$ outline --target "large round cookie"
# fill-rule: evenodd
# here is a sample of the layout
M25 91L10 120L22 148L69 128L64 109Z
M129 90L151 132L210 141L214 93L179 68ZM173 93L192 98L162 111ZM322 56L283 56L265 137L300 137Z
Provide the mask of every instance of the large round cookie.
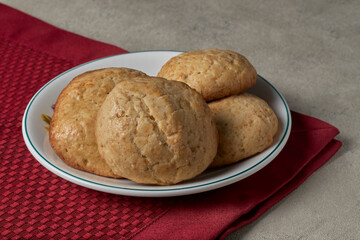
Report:
M208 101L221 98L239 93L251 87L256 83L257 77L257 72L248 60L243 56L238 53L229 50L209 49L204 50L200 50L183 53L172 58L163 66L158 74L158 77L162 77L167 79L181 81L186 83L203 95L204 99Z
M113 177L121 177L115 173L111 169L101 157L98 151L95 138L94 127L96 115L99 108L109 92L112 90L116 83L121 81L135 78L139 76L146 76L143 72L125 68L108 68L87 72L78 76L72 80L59 96L55 105L55 109L50 123L49 136L50 143L53 149L60 158L67 164L72 167L89 172L104 176Z
M211 166L212 167L222 166L230 164L251 156L264 150L270 146L278 129L278 119L274 112L265 101L254 95L247 93L242 93L237 95L231 96L208 104L213 113L219 133L219 145L217 154Z
M204 171L212 161L216 154L218 137L216 127L210 110L201 95L182 82L172 81L156 77L142 81L125 81L118 83L105 100L98 113L95 128L99 152L116 174L120 175L139 183L166 185L175 184L181 181L192 178Z

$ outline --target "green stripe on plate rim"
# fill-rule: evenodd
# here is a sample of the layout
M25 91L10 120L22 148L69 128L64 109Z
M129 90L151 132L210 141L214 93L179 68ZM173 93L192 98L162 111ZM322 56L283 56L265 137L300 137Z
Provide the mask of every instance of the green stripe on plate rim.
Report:
M157 51L143 51L133 52L115 55L94 60L80 65L70 69L57 76L42 87L33 97L28 105L26 109L25 116L25 130L26 136L30 144L34 150L43 160L56 169L72 177L80 180L85 182L109 188L126 190L137 191L148 191L153 192L176 191L197 188L215 184L221 182L228 180L243 174L258 166L271 156L279 147L283 141L289 130L290 116L289 110L285 101L281 94L278 91L271 83L261 76L257 75L274 90L278 95L282 101L286 110L287 117L287 121L285 131L280 141L273 151L269 153L266 157L257 163L250 167L238 173L228 177L222 179L207 183L191 186L179 188L167 189L141 189L122 187L109 185L87 180L67 172L50 162L42 155L38 151L34 146L29 137L27 127L27 118L28 112L33 102L36 98L38 94L44 90L48 85L65 74L81 67L100 60L106 59L123 55L138 53L155 52L162 52L161 50ZM163 52L177 52L181 53L181 51L169 51L163 50Z

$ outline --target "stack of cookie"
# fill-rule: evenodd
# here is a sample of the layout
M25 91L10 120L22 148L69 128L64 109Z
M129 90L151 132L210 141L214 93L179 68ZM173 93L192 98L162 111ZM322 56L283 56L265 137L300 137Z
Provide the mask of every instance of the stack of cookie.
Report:
M269 105L265 101L254 95L243 92L256 84L257 76L256 70L246 58L240 54L229 50L208 49L189 52L178 55L168 61L162 68L158 74L158 76L163 78L185 82L200 93L208 103L213 113L219 134L219 144L216 156L210 167L218 167L234 163L263 151L271 145L274 137L278 129L278 120L276 115Z
M110 68L97 70L85 73L73 79L61 93L56 102L53 116L50 123L49 138L52 148L65 163L72 167L99 175L118 178L124 177L139 183L166 185L175 184L181 181L195 177L205 170L211 163L216 154L218 143L218 133L210 109L201 95L184 83L156 77L151 77L139 71L125 68Z
M120 68L107 68L84 73L74 78L58 97L50 124L49 133L50 144L58 156L71 167L106 177L120 178L124 177L139 183L163 185L175 184L199 175L209 167L222 166L236 162L262 151L270 145L277 130L277 117L266 102L251 94L241 93L256 83L257 75L255 70L246 58L235 52L215 49L189 52L177 56L169 60L162 68L157 77L152 77L134 69Z

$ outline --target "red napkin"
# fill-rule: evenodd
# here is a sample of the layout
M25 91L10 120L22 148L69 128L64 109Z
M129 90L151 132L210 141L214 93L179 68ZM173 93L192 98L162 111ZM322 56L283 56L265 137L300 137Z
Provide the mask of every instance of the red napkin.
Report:
M64 31L4 5L0 4L0 79L2 87L0 91L0 194L0 237L5 238L45 238L68 239L90 238L103 239L204 239L223 238L229 233L254 220L301 184L308 176L330 159L341 146L341 142L333 139L339 132L336 128L320 120L292 111L293 126L288 143L278 157L266 167L257 173L239 182L217 190L189 196L166 198L144 198L121 196L104 193L82 187L66 181L53 174L39 164L28 151L23 141L21 131L21 121L26 105L36 91L53 77L70 68L86 61L114 54L125 53L123 49L89 39Z

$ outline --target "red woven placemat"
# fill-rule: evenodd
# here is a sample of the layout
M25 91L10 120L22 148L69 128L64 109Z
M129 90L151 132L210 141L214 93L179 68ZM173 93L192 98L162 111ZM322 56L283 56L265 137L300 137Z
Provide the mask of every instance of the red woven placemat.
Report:
M109 45L96 42L58 29L0 4L0 22L2 27L6 21L8 28L0 30L0 79L1 83L0 98L1 113L0 118L0 192L1 196L0 205L0 235L6 238L29 238L52 237L59 239L94 237L106 239L110 236L116 239L129 238L163 214L169 207L165 202L150 198L132 198L124 196L116 196L95 191L80 187L56 176L43 167L35 160L27 149L21 135L21 120L26 106L31 98L44 84L57 75L80 63L108 55L122 53L127 51ZM41 41L48 42L45 46Z
M28 239L46 238L63 239L80 239L84 238L103 239L211 239L219 236L223 238L230 232L254 220L301 184L308 176L327 161L340 148L341 142L332 139L339 133L336 128L319 120L297 113L292 112L293 127L288 143L280 155L264 169L244 180L230 186L217 190L190 196L171 198L144 198L121 196L104 193L78 186L58 177L40 165L32 156L26 147L21 134L21 122L24 111L28 102L38 89L55 76L76 65L97 58L127 52L120 48L88 39L59 29L4 5L0 4L0 112L0 237L7 239L23 238Z

